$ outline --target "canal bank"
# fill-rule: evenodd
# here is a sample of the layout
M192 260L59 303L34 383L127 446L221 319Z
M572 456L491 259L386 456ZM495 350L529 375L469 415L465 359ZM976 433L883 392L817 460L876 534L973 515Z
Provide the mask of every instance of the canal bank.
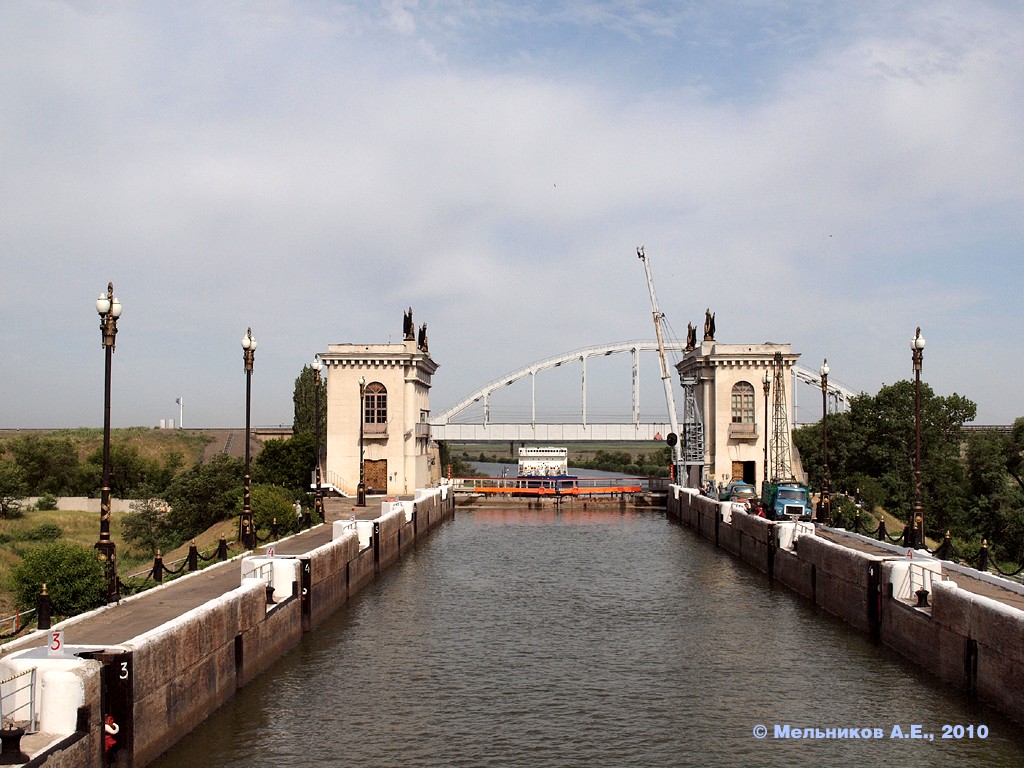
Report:
M701 496L696 490L672 486L666 511L672 517L786 587L810 600L813 604L895 650L941 680L1018 721L1024 723L1024 612L1017 607L1024 592L1019 586L931 556L926 551L902 549L837 529L818 529L809 523L773 522L742 512L739 506Z
M32 764L57 768L114 765L142 768L198 725L416 544L417 540L454 516L454 497L442 488L419 492L413 500L377 501L381 508L375 519L342 519L183 578L105 608L55 625L60 634L57 652L48 652L51 633L41 633L3 646L0 673L4 679L23 674L34 682L4 703L5 714L16 707L22 719L35 719L22 748L31 747ZM113 739L113 749L105 750L106 737ZM109 717L114 726L103 728Z
M366 588L151 767L277 768L291 766L563 768L569 766L659 768L749 766L816 768L825 765L896 765L906 768L1019 767L1024 755L1016 724L943 685L892 650L873 642L682 526L666 520L664 511L599 507L572 510L480 506L463 511ZM884 739L774 739L774 725L886 729ZM941 725L948 723L983 725L990 730L985 740L942 740ZM934 727L935 741L889 738L896 724ZM758 739L757 725L769 728L768 738Z

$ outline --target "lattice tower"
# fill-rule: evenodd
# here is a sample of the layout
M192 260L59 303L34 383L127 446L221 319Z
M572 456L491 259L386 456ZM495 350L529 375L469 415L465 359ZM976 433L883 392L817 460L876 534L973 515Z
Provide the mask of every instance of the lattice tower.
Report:
M772 429L770 444L771 468L771 479L784 479L792 477L792 470L789 422L785 391L785 370L782 352L776 352L773 361L773 387L774 391L773 402Z
M684 394L682 436L682 459L686 474L686 482L699 485L703 479L703 470L705 459L704 427L694 390L697 383L697 378L688 377L682 379ZM696 474L691 472L692 467L698 467Z

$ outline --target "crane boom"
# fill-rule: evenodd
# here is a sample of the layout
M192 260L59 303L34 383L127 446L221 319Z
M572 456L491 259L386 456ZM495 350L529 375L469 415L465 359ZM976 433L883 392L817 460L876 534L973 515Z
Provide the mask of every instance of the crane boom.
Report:
M676 477L679 478L679 471L682 462L681 457L682 446L679 437L679 431L674 398L671 385L671 380L664 349L663 330L664 314L659 311L651 270L649 262L645 255L644 246L640 246L636 249L637 255L644 265L649 291L658 347L658 354L663 384L671 429L673 434L677 438L671 446L672 450L673 464L676 469Z

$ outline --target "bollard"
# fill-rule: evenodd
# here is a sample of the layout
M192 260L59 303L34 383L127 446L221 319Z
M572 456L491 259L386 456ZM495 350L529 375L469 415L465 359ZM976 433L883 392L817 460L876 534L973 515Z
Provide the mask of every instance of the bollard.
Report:
M854 533L860 533L861 523L861 519L860 512L859 508L855 508L855 512L853 529Z
M218 546L217 555L218 560L222 561L226 561L228 559L227 554L227 544L226 539L223 534L220 538Z
M278 533L278 524L275 516L271 522L270 531L270 539L275 541L279 538Z
M273 594L275 590L270 581L268 581L265 588L266 592L266 601L267 605L277 604L273 598Z
M165 570L162 559L161 551L158 549L155 555L153 568L152 572L154 580L158 583L162 583L162 581Z
M886 531L885 522L883 518L879 523L878 534L878 541L884 541L887 535Z
M38 627L41 630L49 630L51 627L51 599L47 591L46 584L43 582L37 603Z
M30 758L21 750L20 741L25 732L24 728L16 727L12 721L0 731L0 743L2 747L0 751L0 765L20 765L28 762Z
M918 602L916 607L923 608L929 607L928 599L930 592L922 587L921 589L916 590L915 594L916 594Z
M188 565L188 570L191 572L198 570L198 550L194 540L194 538L190 545L187 557Z
M979 555L979 560L978 571L987 572L988 568L988 544L987 539L983 539L982 546Z
M950 558L952 545L951 544L951 533L947 529L944 539L942 543L936 552L936 556L941 560L949 560Z

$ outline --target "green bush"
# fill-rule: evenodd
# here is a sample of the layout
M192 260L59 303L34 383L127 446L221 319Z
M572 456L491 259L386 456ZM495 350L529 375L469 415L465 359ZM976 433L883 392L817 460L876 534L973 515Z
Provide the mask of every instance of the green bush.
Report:
M57 524L50 522L45 522L25 532L22 539L29 541L54 541L62 537L65 531Z
M21 562L12 569L11 578L18 606L23 610L35 607L44 583L51 598L52 614L62 616L72 616L102 606L105 587L102 567L94 549L70 543L60 542L43 546L26 552Z
M56 510L58 509L58 497L52 494L44 494L40 495L36 504L36 509L41 511Z
M268 536L272 522L276 519L278 534L282 536L301 530L300 520L296 515L293 505L295 498L294 492L276 485L253 485L251 489L251 507L255 525L260 537ZM243 499L238 498L234 515L238 515L242 512ZM303 498L303 507L312 512L311 508L307 507L308 499Z

